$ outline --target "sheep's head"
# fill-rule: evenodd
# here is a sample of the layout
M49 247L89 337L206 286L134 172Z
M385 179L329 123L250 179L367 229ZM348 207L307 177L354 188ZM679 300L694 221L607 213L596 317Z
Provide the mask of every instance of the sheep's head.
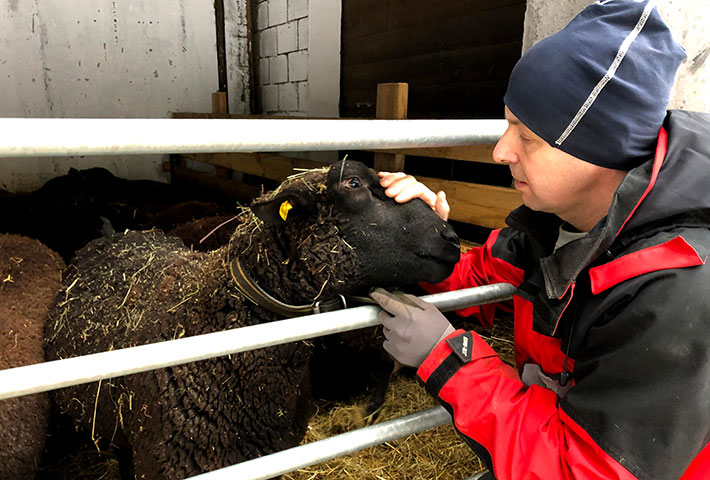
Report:
M283 229L276 237L281 239L283 249L289 249L288 262L315 261L331 266L307 265L310 270L324 269L320 285L330 284L334 291L352 291L363 287L407 285L421 281L436 282L443 280L450 274L460 255L458 239L451 226L442 220L419 198L401 205L386 196L376 173L359 162L341 160L328 169L312 171L285 182L273 195L257 200L252 206L252 211L272 229Z

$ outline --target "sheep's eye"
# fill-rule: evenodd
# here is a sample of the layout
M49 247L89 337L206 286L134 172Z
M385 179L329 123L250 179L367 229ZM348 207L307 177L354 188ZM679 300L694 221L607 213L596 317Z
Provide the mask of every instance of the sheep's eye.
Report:
M359 178L355 177L352 178L346 181L346 185L351 188L356 188L360 186L361 185L360 180Z

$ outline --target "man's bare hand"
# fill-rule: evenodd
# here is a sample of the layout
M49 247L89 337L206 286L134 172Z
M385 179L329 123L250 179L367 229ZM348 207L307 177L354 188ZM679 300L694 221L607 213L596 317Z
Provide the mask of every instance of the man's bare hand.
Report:
M414 198L420 198L426 203L444 220L448 220L450 209L445 192L440 191L436 194L414 177L402 172L378 172L381 186L385 188L385 194L400 203L408 202Z

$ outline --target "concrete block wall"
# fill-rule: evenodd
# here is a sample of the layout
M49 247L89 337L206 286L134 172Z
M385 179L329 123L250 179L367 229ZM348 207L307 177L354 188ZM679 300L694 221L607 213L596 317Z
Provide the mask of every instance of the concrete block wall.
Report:
M254 53L256 72L256 82L260 92L258 109L261 113L300 116L306 116L308 109L309 38L308 25L309 0L257 0L255 6L255 24L256 28Z

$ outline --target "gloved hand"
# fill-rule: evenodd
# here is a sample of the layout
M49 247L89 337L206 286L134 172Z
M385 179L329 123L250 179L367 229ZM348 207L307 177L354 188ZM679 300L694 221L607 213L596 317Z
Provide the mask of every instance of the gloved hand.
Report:
M424 360L438 343L455 329L435 306L422 300L415 296L399 292L391 293L381 288L377 288L370 293L370 297L384 310L377 315L383 326L386 339L382 346L396 360L405 365L418 368Z

